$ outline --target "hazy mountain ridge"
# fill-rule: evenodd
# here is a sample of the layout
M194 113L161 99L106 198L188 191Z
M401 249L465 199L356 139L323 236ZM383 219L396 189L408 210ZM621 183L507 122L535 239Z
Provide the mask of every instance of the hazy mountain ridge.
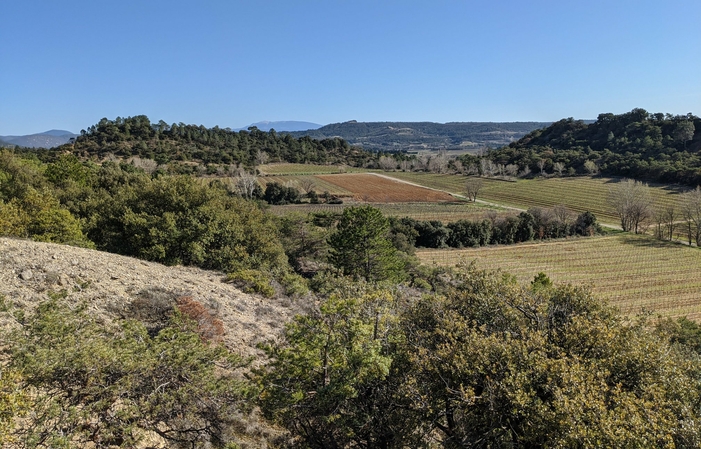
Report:
M262 121L251 124L246 127L234 129L234 131L238 131L247 130L251 127L255 127L262 131L267 132L274 128L277 132L283 131L288 132L306 131L320 128L324 125L303 121Z
M0 142L10 145L32 148L53 148L65 144L72 138L77 137L77 134L64 130L53 130L29 135L13 136L0 136Z
M329 124L318 129L290 133L296 137L308 136L317 139L341 137L352 145L359 145L367 150L380 151L415 151L429 149L474 150L486 147L497 147L506 145L519 139L534 130L549 126L552 122L450 122L445 124L430 122L364 122L351 121L341 123Z

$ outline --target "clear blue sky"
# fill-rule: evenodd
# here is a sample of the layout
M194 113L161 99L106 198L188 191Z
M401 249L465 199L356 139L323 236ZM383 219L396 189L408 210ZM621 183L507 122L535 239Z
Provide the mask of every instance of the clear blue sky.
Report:
M553 121L564 117L595 118L601 112L623 113L637 107L672 114L701 113L701 0L446 1L338 0L215 1L103 0L77 1L0 0L0 135L21 135L57 128L77 132L104 118L145 114L152 120L237 128L263 120L301 120L323 124L345 121Z

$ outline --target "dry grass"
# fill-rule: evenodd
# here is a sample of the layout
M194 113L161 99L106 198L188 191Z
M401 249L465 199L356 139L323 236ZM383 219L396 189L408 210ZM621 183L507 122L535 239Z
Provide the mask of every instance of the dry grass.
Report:
M454 202L455 198L446 193L411 185L369 173L359 173L357 174L320 175L316 177L353 193L353 198L357 201L379 203L420 202Z

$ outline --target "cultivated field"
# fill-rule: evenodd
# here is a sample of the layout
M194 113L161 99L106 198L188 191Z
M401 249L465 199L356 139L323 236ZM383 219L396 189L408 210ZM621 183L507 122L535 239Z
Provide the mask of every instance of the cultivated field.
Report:
M353 193L353 198L357 201L377 203L422 202L454 202L455 198L446 193L411 185L369 173L359 173L355 174L317 175L316 178L328 182Z
M522 282L530 282L538 272L544 272L556 283L569 283L590 286L597 295L608 299L624 313L635 314L647 309L665 316L685 316L697 320L701 319L701 250L682 245L659 241L645 236L626 234L618 234L612 236L570 239L547 242L457 250L418 250L417 255L425 264L454 265L461 261L475 261L478 267L486 269L501 269L514 275Z
M352 197L354 193L339 186L319 178L313 175L279 175L275 176L271 176L259 177L258 180L264 190L268 183L276 182L282 185L294 187L302 192L303 190L302 186L305 181L310 181L314 183L314 190L320 194L327 192L333 195L345 197Z
M483 205L465 202L455 203L442 203L376 203L372 205L381 210L385 216L408 217L423 221L434 220L439 220L445 223L461 220L480 220L484 219L487 211L496 211L499 216L514 215L513 211L498 209ZM320 212L342 212L345 207L353 206L357 204L347 203L338 205L330 204L301 204L270 207L271 212L277 215L284 215L288 213L295 212L304 214Z
M534 207L552 207L561 203L576 212L590 211L595 214L600 222L618 224L619 219L607 204L607 198L610 187L617 182L619 178L579 177L557 178L519 180L515 182L483 178L484 186L479 192L478 199L523 209ZM387 175L418 184L462 195L465 189L466 176L440 174L399 172L389 172ZM679 194L686 189L673 186L651 185L651 192L655 205L678 204Z

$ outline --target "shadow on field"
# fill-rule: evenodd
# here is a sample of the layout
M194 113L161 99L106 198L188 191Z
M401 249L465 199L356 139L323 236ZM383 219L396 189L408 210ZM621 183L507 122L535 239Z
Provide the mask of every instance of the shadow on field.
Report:
M680 194L685 192L691 189L691 187L677 184L650 183L646 182L650 187L654 187L672 194ZM612 177L605 180L603 184L615 184L620 182L626 179L633 179L635 178L617 177Z
M678 242L674 242L659 240L654 238L650 236L632 235L622 235L620 238L621 243L635 246L639 247L656 248L673 247L678 246L683 244Z

